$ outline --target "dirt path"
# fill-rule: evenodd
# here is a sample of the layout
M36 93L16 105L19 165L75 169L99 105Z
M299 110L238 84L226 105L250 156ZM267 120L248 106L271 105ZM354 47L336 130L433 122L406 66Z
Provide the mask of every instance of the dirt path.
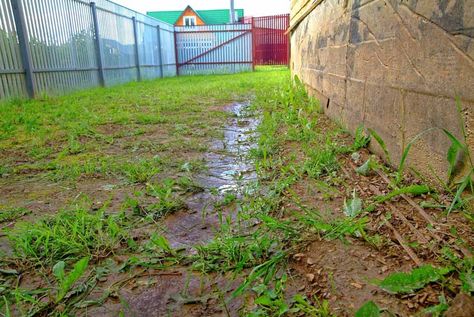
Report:
M197 245L204 244L209 241L220 228L219 214L215 207L220 201L226 198L234 200L242 197L243 192L249 182L255 181L257 177L255 170L254 162L249 157L251 149L256 147L256 129L259 123L259 119L249 113L249 103L234 103L224 109L232 115L223 129L224 139L212 141L209 150L204 156L206 163L205 171L193 176L197 183L204 188L202 192L192 195L186 199L187 210L167 216L163 223L166 237L174 248L186 248L192 250ZM227 217L228 213L223 213L222 217Z
M5 167L0 181L2 198L0 202L2 233L0 243L4 255L0 263L0 312L13 315L146 316L354 316L360 307L368 303L374 316L423 316L429 312L434 316L441 316L461 298L468 302L473 288L474 218L469 210L459 209L449 214L445 211L453 199L448 193L430 188L420 180L407 173L400 175L367 150L368 143L375 141L361 129L355 138L320 113L318 102L308 97L301 88L292 86L285 75L256 73L229 77L185 78L178 86L174 80L134 87L137 96L128 96L133 90L111 90L112 95L100 94L93 100L98 105L120 100L106 108L104 116L115 122L87 127L69 122L79 135L70 135L56 127L62 141L50 140L53 151L34 146L46 141L22 132L0 140L0 145L8 149L0 158ZM44 137L49 126L38 126L35 131ZM235 102L224 108L226 101L251 99L253 103ZM174 93L155 94L164 85ZM80 109L91 105L87 101Z
M257 180L254 161L250 158L250 150L256 148L257 130L260 119L249 112L249 103L234 103L223 109L231 114L222 130L225 138L212 141L208 151L204 156L207 168L193 177L202 190L186 196L185 209L169 215L160 221L161 232L173 249L180 249L184 253L192 255L197 253L196 247L204 245L213 239L227 216L234 221L238 212L235 208L234 201L242 198L248 184ZM178 266L165 272L161 271L155 275L149 273L133 279L129 284L120 289L121 302L108 301L102 308L92 309L91 314L106 316L115 316L123 310L127 316L227 316L228 312L231 316L239 316L238 312L243 304L241 298L227 302L228 295L240 284L241 280L236 281L228 274L199 274L188 267ZM124 309L123 302L127 303Z

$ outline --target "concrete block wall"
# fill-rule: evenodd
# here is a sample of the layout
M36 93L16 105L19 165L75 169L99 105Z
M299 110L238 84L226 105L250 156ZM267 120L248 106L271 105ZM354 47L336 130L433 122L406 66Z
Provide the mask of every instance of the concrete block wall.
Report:
M400 160L404 147L419 133L430 128L445 128L460 137L460 122L455 102L457 95L461 100L470 149L474 151L474 0L326 0L318 1L292 0L292 39L292 70L308 88L309 92L320 99L326 113L353 132L360 124L373 129L384 139L395 165ZM433 180L433 171L444 179L447 171L446 154L450 142L440 129L424 135L412 148L408 164ZM382 155L381 149L373 143L373 150Z

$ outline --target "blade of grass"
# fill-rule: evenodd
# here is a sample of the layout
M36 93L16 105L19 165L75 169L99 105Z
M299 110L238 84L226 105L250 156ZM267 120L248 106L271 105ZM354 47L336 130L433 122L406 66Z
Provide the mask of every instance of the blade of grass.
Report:
M391 160L390 155L388 151L385 143L379 134L377 134L374 130L369 128L368 130L370 134L375 139L382 149L384 153L389 164L391 164Z

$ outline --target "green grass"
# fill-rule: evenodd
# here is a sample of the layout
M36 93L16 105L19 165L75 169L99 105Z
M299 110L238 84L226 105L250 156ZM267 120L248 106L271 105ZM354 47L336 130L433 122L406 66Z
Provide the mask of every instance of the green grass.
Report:
M55 215L41 219L34 223L28 222L19 222L7 235L12 245L15 255L24 262L29 262L34 264L49 265L61 260L72 260L86 256L92 257L97 259L106 256L118 249L128 238L123 215L106 215L104 210L93 212L80 208L69 211L62 211Z
M41 187L60 188L61 195L52 196L38 195L34 200L55 203L50 216L37 215L29 221L18 222L6 231L14 255L5 259L0 292L0 311L6 314L13 310L23 315L37 311L66 315L77 310L74 305L100 305L114 290L106 290L101 301L80 303L83 298L78 294L97 286L94 278L123 273L132 278L144 269L163 270L181 265L205 275L216 272L240 279L241 285L232 291L232 296L253 295L255 306L243 308L241 313L250 316L274 316L288 314L312 316L332 316L328 302L316 297L306 297L300 294L288 297L286 293L289 257L315 239L340 240L349 245L356 238L380 250L387 244L387 236L371 233L369 210L402 194L425 195L431 190L423 185L402 185L403 167L410 147L405 152L402 168L394 175L399 185L384 196L361 199L341 178L341 156L347 156L366 147L372 138L386 151L384 141L372 130L368 136L360 126L352 144L342 140L348 136L340 126L325 127L318 101L308 97L298 80L291 84L288 70L265 68L253 73L219 76L203 76L172 78L85 91L62 97L50 97L29 101L16 100L0 105L0 182L14 188L37 180ZM257 147L251 151L259 178L242 190L242 196L230 193L220 197L217 190L207 189L217 197L211 204L221 223L211 241L194 246L194 252L190 254L174 249L164 236L161 219L174 212L186 210L186 197L204 190L196 181L194 175L206 171L205 154L214 142L223 137L221 127L231 115L222 110L230 102L251 100L250 115L260 115L262 120L258 128ZM444 284L448 271L427 270L390 276L381 285L395 293L415 291L430 283ZM343 214L329 219L322 210L306 205L292 188L305 181L328 202L336 196L347 196ZM472 259L459 259L445 249L444 260L465 292L473 292ZM23 289L14 283L20 273L44 279L45 288L36 290ZM0 223L15 221L29 212L13 204L0 211ZM89 205L81 208L78 199L84 195L80 186L108 187L106 194L89 197ZM466 149L465 141L452 138L445 132L453 144L447 159L451 164L450 174L454 173L455 156ZM454 185L455 208L465 207L466 203L458 192L473 185L467 181ZM358 174L366 175L381 167L374 158L357 169ZM91 207L99 196L115 206ZM126 257L120 265L112 261L115 254ZM370 304L362 310L383 311ZM19 195L17 203L34 199ZM225 214L227 210L236 211L235 217ZM84 288L80 282L87 274L87 282Z

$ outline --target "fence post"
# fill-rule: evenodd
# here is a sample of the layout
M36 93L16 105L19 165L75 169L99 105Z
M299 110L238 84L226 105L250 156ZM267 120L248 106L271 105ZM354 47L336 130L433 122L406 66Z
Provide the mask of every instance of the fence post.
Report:
M101 86L105 86L105 79L103 63L103 57L102 50L100 42L99 26L98 22L97 11L96 3L95 2L91 2L90 4L92 12L93 20L94 35L95 45L95 49L97 61L99 79L99 83Z
M161 44L161 30L160 25L157 25L157 39L158 51L159 59L160 73L160 77L162 78L164 77L163 70L163 62Z
M137 81L141 81L142 80L141 75L141 71L140 62L138 45L138 41L137 24L136 17L132 17L133 28L135 45L135 61L137 69Z
M178 42L177 38L176 26L173 30L174 39L175 57L176 72L176 76L180 76L179 71L180 66L179 61L178 46Z
M252 17L251 20L251 26L252 32L251 30L252 38L252 67L253 71L255 71L256 61L256 33L254 17Z
M26 90L30 98L34 98L36 94L34 80L34 76L32 66L32 59L31 52L29 46L29 41L23 7L21 0L11 0L11 2L14 18L18 39L22 62L25 73Z

